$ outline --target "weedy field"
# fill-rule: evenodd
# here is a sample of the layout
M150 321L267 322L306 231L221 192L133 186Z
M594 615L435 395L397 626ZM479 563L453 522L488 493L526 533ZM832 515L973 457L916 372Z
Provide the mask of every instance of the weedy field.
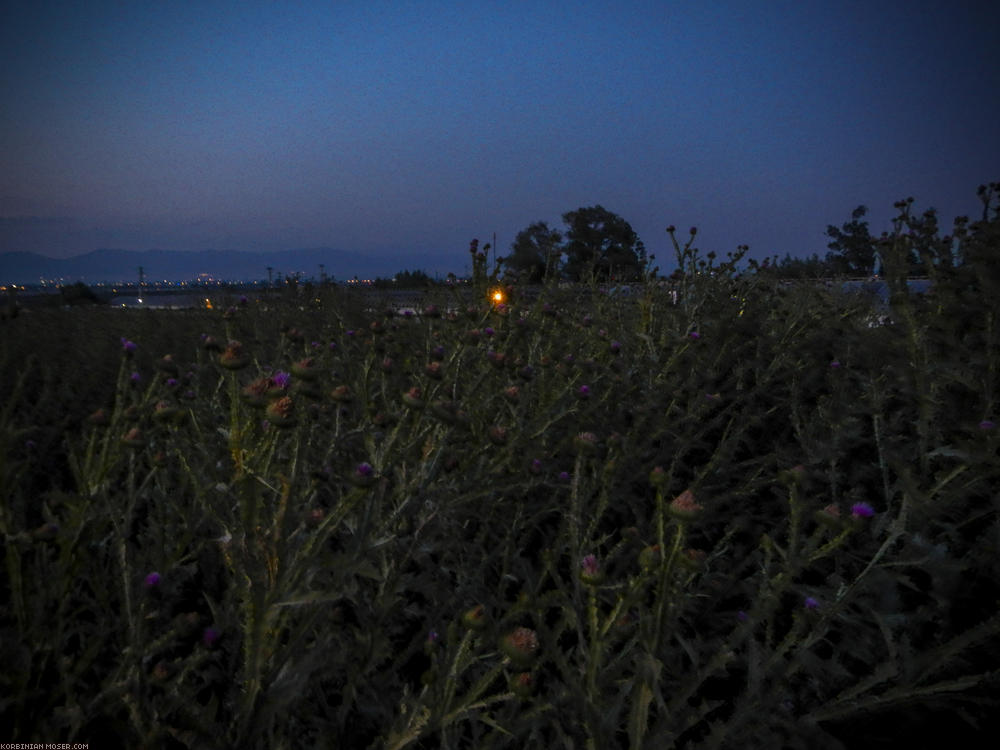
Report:
M891 311L875 326L870 302L812 283L790 285L677 248L681 269L669 286L652 280L628 297L554 286L527 297L482 275L471 303L437 288L417 315L369 312L347 291L326 288L304 297L238 300L215 311L36 310L4 322L0 416L3 572L0 582L0 722L18 742L91 742L91 747L242 748L357 747L417 748L889 747L946 729L957 742L981 737L996 710L1000 661L997 389L1000 359L997 220L972 226L966 264L934 270L932 294L913 295L890 277Z

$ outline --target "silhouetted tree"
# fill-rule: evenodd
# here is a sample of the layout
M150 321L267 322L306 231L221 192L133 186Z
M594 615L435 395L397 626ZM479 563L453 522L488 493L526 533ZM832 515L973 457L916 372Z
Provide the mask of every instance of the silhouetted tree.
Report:
M854 275L868 275L872 273L875 260L875 240L869 232L868 222L864 218L869 210L863 204L852 211L852 219L838 228L829 224L825 233L832 241L826 246L833 252L827 253L827 260L835 272Z
M558 268L560 260L562 235L558 230L551 229L544 220L532 224L518 233L511 247L511 254L504 259L506 267L524 277L528 283L540 283L546 276Z
M640 278L646 263L646 252L643 244L627 221L598 205L579 209L564 214L562 218L567 227L565 235L566 242L562 249L567 258L564 268L565 275L574 280L585 280L592 274L598 279L634 280Z

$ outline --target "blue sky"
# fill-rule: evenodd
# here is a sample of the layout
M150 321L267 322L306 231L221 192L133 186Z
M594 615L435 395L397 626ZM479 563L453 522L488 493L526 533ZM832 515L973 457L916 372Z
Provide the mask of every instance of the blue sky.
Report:
M519 230L540 219L559 227L561 213L597 203L623 216L669 267L665 225L698 226L700 247L722 253L748 243L753 256L826 253L825 226L845 222L856 205L869 205L873 230L887 229L894 201L912 194L918 208L937 207L945 220L977 212L976 185L1000 179L1000 9L987 2L539 2L169 2L61 2L5 0L0 15L0 251L29 250L63 258L99 247L274 250L320 246L400 256L400 268L433 267L432 259L451 255L460 269L470 238L489 241L495 231L502 254Z

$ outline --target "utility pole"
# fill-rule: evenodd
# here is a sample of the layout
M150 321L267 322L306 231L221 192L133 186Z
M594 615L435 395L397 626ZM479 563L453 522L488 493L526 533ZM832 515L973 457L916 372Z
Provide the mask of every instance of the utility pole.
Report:
M266 271L267 269L268 277L268 288L270 289L272 286L272 277L273 267L271 266L267 266Z
M139 266L138 271L139 276L138 287L138 302L141 304L143 301L144 271L143 266Z

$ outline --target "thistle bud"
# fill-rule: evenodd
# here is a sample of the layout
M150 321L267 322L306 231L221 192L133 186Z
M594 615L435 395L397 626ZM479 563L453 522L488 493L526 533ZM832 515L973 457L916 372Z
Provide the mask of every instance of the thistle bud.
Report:
M646 546L641 552L640 550L639 559L639 563L642 570L647 572L659 567L662 561L663 557L661 549L659 545Z
M88 422L92 425L98 427L106 426L109 422L108 416L105 410L102 408L93 412L88 418Z
M242 400L252 406L263 408L268 402L268 392L271 387L271 379L266 377L255 380L242 388L240 393Z
M533 693L535 688L535 680L530 672L521 672L511 676L509 683L509 689L515 695L522 698L530 697Z
M146 445L146 441L141 431L138 427L133 427L122 437L122 443L128 447L133 448L140 448Z
M524 668L530 667L536 657L539 647L539 641L536 631L526 627L519 627L500 639L499 648L515 665Z
M219 365L227 369L234 370L242 369L248 365L250 361L249 357L246 353L242 344L237 341L231 341L219 357Z
M306 357L292 364L290 368L292 374L304 380L313 380L317 378L319 373L317 371L315 358L311 357Z
M582 453L596 453L598 445L598 439L595 433L591 432L582 432L574 437L573 442L575 448Z
M370 487L377 479L375 470L368 462L362 462L357 465L349 476L350 481L357 486L362 487Z
M341 403L347 403L353 400L353 396L350 387L346 383L335 387L330 393L331 398L335 401Z
M265 413L270 423L279 428L284 428L292 426L295 422L294 405L290 396L284 396L272 402L267 407Z
M701 505L697 503L693 494L689 488L672 500L667 509L669 513L680 520L689 521L696 517L702 509Z
M650 472L649 477L649 481L652 486L656 488L661 488L665 486L667 481L667 475L664 469L660 466L655 466Z
M406 391L402 396L403 403L412 408L420 408L424 406L423 393L421 387L415 386Z
M160 400L155 405L153 411L153 418L158 421L167 421L175 418L180 415L180 410L169 402L164 400Z
M582 582L588 585L595 586L599 584L603 579L603 577L597 557L593 554L588 554L581 560L580 578Z
M830 504L825 507L814 514L814 519L820 524L833 529L841 529L843 525L840 508L835 504Z
M479 604L463 613L461 620L463 625L470 630L481 631L485 629L488 623L488 618L484 604Z

